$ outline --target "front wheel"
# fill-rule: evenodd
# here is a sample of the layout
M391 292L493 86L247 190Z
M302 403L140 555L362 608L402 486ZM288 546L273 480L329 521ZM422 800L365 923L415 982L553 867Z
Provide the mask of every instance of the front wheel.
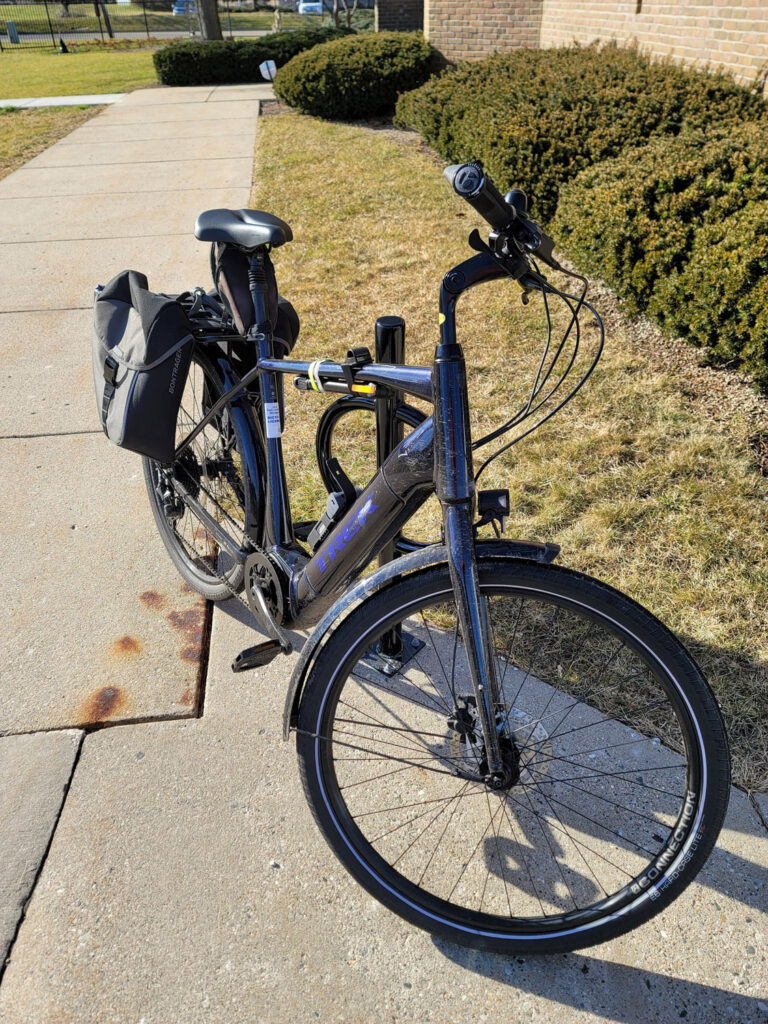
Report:
M501 694L495 717L510 770L507 789L493 789L483 781L485 752L447 565L397 580L357 607L328 638L310 674L299 714L297 748L307 798L328 843L353 876L382 903L414 924L457 943L498 952L558 952L600 943L635 927L663 908L693 879L714 844L727 807L730 759L718 706L698 668L679 641L653 616L624 595L586 576L557 567L487 559L478 568L493 633ZM380 673L368 655L380 636L400 623L415 655L390 676Z

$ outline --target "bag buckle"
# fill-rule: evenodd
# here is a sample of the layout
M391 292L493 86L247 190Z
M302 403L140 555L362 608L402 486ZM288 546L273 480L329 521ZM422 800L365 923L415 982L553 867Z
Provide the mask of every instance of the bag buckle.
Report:
M104 362L103 373L105 381L110 385L114 387L119 369L119 363L111 356L107 356Z

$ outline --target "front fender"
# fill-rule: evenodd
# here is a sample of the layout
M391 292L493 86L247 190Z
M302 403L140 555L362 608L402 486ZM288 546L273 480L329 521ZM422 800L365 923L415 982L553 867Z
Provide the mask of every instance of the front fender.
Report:
M321 650L321 642L329 633L334 623L348 612L350 608L376 592L393 579L448 561L446 549L443 544L434 544L397 558L357 582L355 586L345 592L320 620L304 645L291 677L283 715L283 739L287 740L292 729L296 728L305 683L310 670ZM490 540L476 542L476 558L503 558L551 563L560 551L557 545L534 542Z

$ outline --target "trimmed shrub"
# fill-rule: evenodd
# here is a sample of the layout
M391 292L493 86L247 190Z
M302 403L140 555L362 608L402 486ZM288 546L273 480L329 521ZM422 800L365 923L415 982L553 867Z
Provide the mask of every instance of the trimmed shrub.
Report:
M286 103L306 113L327 119L350 120L364 118L393 110L399 94L416 88L424 83L436 69L437 54L420 33L383 32L336 40L300 54L279 70L274 85L276 95Z
M670 62L652 62L635 49L608 45L539 50L522 49L461 65L399 99L394 123L417 130L446 160L457 162L479 158L503 190L513 186L524 187L532 198L534 215L548 221L554 214L560 188L588 166L620 154L628 146L637 146L656 136L676 136L685 129L707 128L715 122L762 118L766 108L762 100L724 75L686 69Z
M159 81L164 85L175 86L262 82L258 64L271 58L279 67L291 60L294 56L319 44L351 34L351 29L318 28L272 33L256 38L247 38L230 41L186 41L172 44L152 54Z
M745 368L764 386L768 384L768 121L715 127L708 135L696 131L671 140L660 139L585 171L563 189L552 231L559 242L583 268L602 277L626 299L631 310L646 312L666 328L707 349L711 360Z

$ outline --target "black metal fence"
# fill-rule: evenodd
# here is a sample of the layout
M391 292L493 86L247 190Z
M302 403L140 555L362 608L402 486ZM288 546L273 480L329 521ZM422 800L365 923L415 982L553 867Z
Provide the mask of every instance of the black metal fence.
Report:
M185 36L197 30L198 26L194 0L93 0L89 2L77 2L66 0L0 0L0 47L4 53L22 49L37 49L57 47L63 42L99 40L104 41L115 38L146 38L154 36Z

